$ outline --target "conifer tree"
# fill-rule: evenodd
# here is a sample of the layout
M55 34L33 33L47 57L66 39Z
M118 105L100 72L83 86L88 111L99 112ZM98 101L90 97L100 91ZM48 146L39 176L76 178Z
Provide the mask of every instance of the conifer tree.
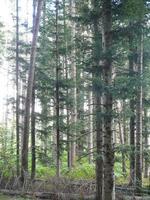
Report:
M31 50L30 61L30 65L28 78L27 95L26 93L25 107L24 126L22 142L21 162L21 181L24 182L26 175L28 172L28 154L29 136L29 128L30 110L30 106L32 97L33 87L34 78L35 70L36 49L38 34L40 22L40 18L42 9L42 6L43 0L39 0L38 3L37 10L34 27L32 43Z

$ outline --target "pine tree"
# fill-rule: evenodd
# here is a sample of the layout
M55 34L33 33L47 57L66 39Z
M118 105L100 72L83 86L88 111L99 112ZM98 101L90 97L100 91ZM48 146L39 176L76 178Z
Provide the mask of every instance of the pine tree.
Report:
M108 1L104 0L102 2L102 41L103 41L102 45L102 49L104 54L103 67L103 80L105 85L104 98L104 103L103 101L104 107L104 141L103 145L104 149L104 200L112 200L113 198L114 177L113 166L114 168L114 151L112 141L113 134L112 133L112 96L111 89L110 89L112 85L112 31L112 2L107 0Z
M26 175L28 172L28 150L29 132L29 128L30 110L30 106L32 98L33 87L35 68L36 50L37 41L38 35L39 26L40 22L40 18L41 14L43 0L39 0L38 3L36 17L34 27L32 43L31 50L30 61L30 65L28 79L27 93L26 98L25 105L25 109L24 124L22 148L21 157L21 181L24 182Z

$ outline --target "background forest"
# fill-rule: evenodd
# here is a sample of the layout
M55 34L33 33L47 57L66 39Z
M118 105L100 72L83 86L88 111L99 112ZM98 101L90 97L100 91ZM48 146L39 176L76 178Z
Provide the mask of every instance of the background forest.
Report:
M61 182L62 185L71 180L82 185L92 185L92 189L75 190L84 200L84 195L96 194L96 200L115 200L115 186L117 194L120 187L128 193L128 189L135 194L150 193L150 147L150 47L150 2L145 0L31 0L8 0L10 19L9 25L0 18L0 49L1 77L5 72L6 76L1 83L1 93L6 90L5 100L0 100L1 105L0 141L0 183L1 189L7 189L30 188L29 184L38 181L42 182L52 179L67 182ZM55 191L58 192L60 188L59 183L55 183ZM52 185L48 185L46 190L51 191ZM8 82L4 88L3 81Z

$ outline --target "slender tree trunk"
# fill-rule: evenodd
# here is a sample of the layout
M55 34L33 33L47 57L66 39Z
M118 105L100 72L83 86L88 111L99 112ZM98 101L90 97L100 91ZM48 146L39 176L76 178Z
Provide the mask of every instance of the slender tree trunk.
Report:
M122 104L123 112L123 132L124 140L124 144L127 145L128 143L128 133L126 127L126 109L125 111L126 106L126 102L124 99Z
M39 27L40 23L40 19L42 8L43 0L38 0L38 3L36 16L34 28L33 35L31 50L30 61L30 65L28 79L27 91L25 103L25 110L24 125L23 136L23 140L21 156L21 181L24 182L26 174L28 173L28 151L29 135L29 131L30 113L30 106L32 99L32 94L34 78L35 68L36 51L36 47L38 36Z
M36 160L35 145L35 82L34 80L34 85L32 95L32 104L31 119L31 153L32 157L31 168L31 179L34 179L35 178L36 164Z
M32 96L32 100L31 105L32 103L31 118L31 157L32 155L31 164L31 179L33 180L35 178L36 164L36 160L35 145L35 76L34 79L33 83ZM36 0L33 0L33 28L34 26L35 21L36 7Z
M121 123L120 120L121 122L120 118L118 122L119 127L119 131L120 143L122 146L123 148L124 142L123 128ZM122 172L125 173L126 173L126 169L125 156L124 152L122 152Z
M123 108L123 104L122 106L121 101L118 101L117 105L116 106L116 107L118 111L118 116L119 114L118 118L118 122L119 134L120 143L122 147L124 147L125 143L124 136L125 138L124 133L124 127L123 123L124 121L122 117L121 118L120 113L124 111ZM124 175L126 171L125 154L123 150L122 148L122 153L121 151L122 157L122 171Z
M91 90L89 93L89 132L88 137L89 135L88 140L89 157L89 163L92 163L93 161L93 94Z
M103 200L103 168L103 137L102 120L102 115L101 117L102 110L101 106L102 102L102 98L101 95L97 95L96 98L95 103L96 101L96 150L97 148L96 153L97 153L96 158L96 200ZM100 73L99 76L101 76Z
M50 122L52 123L52 134L53 132L52 137L52 155L53 163L56 167L57 150L56 152L56 129L55 122L54 121ZM56 109L55 104L53 99L50 100L51 110L51 116L54 118L56 115Z
M147 115L147 110L145 107L144 112L144 137L145 135L144 140L144 145L146 152L148 149L148 131L147 122L148 124L147 120L148 116ZM148 154L146 153L144 161L145 161L144 164L144 178L148 178L148 171L149 165L148 158Z
M86 128L87 130L85 121L86 121L85 117L83 113L86 111L84 111L85 105L85 100L84 102L85 97L87 94L82 89L78 88L77 89L77 120L81 125L79 130L79 127L77 132L76 130L76 132L78 136L76 142L76 153L79 160L83 155L84 153L84 146L85 144L88 148L88 139L89 133L87 135L85 130ZM78 70L76 76L77 74L78 80L85 80L85 72L81 69L82 70ZM83 87L85 87L85 83L84 82ZM87 126L88 128L88 125L91 123L88 123ZM84 57L81 58L84 60ZM77 51L76 54L78 53ZM89 132L89 130L87 131ZM90 152L90 149L89 150Z
M71 169L71 145L70 138L71 140L70 133L70 127L69 129L70 123L70 117L69 110L70 112L69 106L67 101L66 104L67 117L66 121L67 127L67 156L68 168ZM69 72L68 73L69 69L68 71L67 59L65 55L66 70L66 80L68 80L68 74ZM68 87L66 92L67 100L69 97L69 91Z
M14 150L14 140L15 136L14 138L15 132L15 128L16 128L14 123L13 124L12 122L11 133L11 137L10 141L11 149L10 153L13 154ZM12 121L14 122L15 120L16 114L16 110L13 109L13 114ZM12 106L14 108L15 107L14 104L14 102Z
M112 141L113 134L112 129L112 95L110 90L109 89L105 89L104 94L104 143L104 192L104 200L112 200L114 197L113 191L114 187L114 169L113 171L114 165L114 151ZM112 32L111 34L112 28L112 9L111 0L103 0L102 3L102 25L103 29L102 31L103 51L104 55L105 53L105 58L103 61L103 75L104 83L106 88L110 88L112 85L112 51Z
M136 133L136 190L139 191L141 190L142 184L142 122L143 104L142 100L143 96L142 80L143 66L143 33L141 33L140 50L139 60L138 69L138 75L140 79L140 83L138 87L137 102L137 116Z
M135 97L133 96L131 100L130 98L130 108L131 112L130 123L130 144L131 148L130 159L130 180L129 184L132 185L134 185L135 173ZM129 58L129 74L130 78L132 78L134 74L134 59L133 61L134 53L133 41L133 37L131 34L129 37L129 49L130 53Z
M19 150L20 143L19 126L19 103L20 105L19 96L19 9L18 0L16 0L16 161L17 176L19 176L20 172L20 148Z
M125 101L124 99L122 105L123 113L123 117L122 122L123 120L122 124L123 122L123 136L124 146L128 144L128 137L126 129L126 124L125 109ZM127 171L126 168L126 157L124 151L122 154L122 170L125 175Z
M64 57L65 71L66 75L65 77L67 81L69 77L69 72L67 58L68 49L67 38L67 30L66 15L66 0L63 0L63 6L64 10L63 8L64 20L64 33L65 49L65 59ZM69 170L71 167L71 153L70 138L70 131L69 127L70 123L69 115L70 117L69 112L69 106L67 101L66 104L66 108L67 114L66 118L67 134L67 162ZM67 86L66 95L68 101L69 95L69 90Z
M96 200L103 200L103 152L103 134L102 127L103 121L101 113L102 113L102 92L97 88L97 84L99 84L99 87L101 87L102 75L102 69L100 65L100 63L101 57L100 57L102 49L101 44L101 34L99 28L99 24L100 24L99 20L100 20L99 16L100 8L100 2L96 0L94 0L92 1L93 5L93 9L96 14L95 19L94 17L93 28L94 48L93 52L94 64L93 81L93 92L96 112L96 155ZM99 83L96 82L100 81L99 82Z
M77 72L76 71L75 54L76 54L75 51L75 23L73 20L71 23L71 39L72 45L71 62L71 66L72 70L71 75L74 82L74 87L72 93L73 91L73 102L72 117L71 115L73 126L72 138L71 147L71 166L73 167L75 166L76 152L76 131L77 115L77 91L76 76ZM75 15L75 0L70 0L70 13L73 18Z
M56 174L57 172L57 177L61 176L60 175L60 107L59 103L60 105L59 96L59 76L60 78L59 72L60 68L59 70L59 58L58 41L58 18L59 4L59 0L56 0L55 4L56 8L56 145L57 157L56 162L57 170Z

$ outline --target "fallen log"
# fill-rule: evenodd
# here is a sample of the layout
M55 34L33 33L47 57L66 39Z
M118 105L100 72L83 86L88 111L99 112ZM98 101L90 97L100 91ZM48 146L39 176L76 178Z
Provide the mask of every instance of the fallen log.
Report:
M6 190L6 189L4 190L0 190L0 193L4 195L14 196L18 196L32 198L44 199L61 200L77 200L81 199L88 200L93 200L95 199L95 195L83 196L85 195L77 194L61 193L44 192L27 192L11 190Z

